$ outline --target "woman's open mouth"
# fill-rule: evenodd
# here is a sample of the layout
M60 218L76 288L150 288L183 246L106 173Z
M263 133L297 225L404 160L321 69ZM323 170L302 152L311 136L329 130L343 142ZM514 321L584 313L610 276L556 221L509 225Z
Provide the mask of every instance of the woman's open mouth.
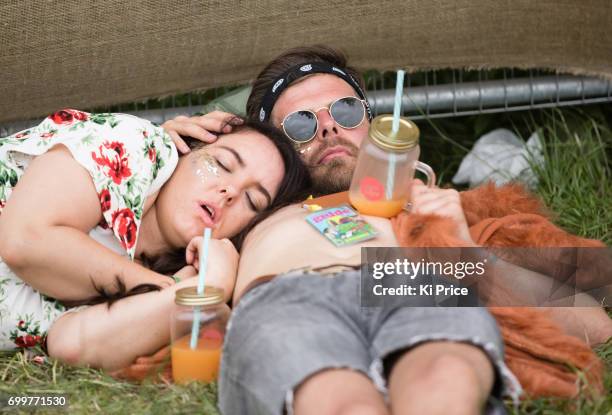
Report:
M220 216L219 214L220 212L218 208L214 205L209 203L199 203L199 209L200 215L206 227L213 227L217 223Z

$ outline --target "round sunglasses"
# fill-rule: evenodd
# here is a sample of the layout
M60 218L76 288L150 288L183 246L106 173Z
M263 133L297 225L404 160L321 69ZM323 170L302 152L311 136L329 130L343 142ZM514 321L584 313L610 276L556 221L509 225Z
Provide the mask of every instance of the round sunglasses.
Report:
M307 110L301 110L290 113L284 119L281 125L286 136L293 141L300 144L309 142L316 136L318 129L318 119L316 113L322 109L326 109L337 124L344 129L353 129L358 127L364 121L366 112L364 100L351 96L347 96L335 100L327 107L321 107L315 111Z

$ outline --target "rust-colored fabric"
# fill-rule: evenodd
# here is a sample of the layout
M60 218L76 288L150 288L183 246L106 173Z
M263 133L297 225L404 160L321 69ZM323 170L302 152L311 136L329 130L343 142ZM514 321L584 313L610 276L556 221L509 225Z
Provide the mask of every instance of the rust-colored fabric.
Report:
M141 381L147 378L151 378L151 380L169 383L173 381L170 357L170 346L165 346L153 355L140 357L136 359L134 363L127 367L116 371L108 373L116 378L137 381Z
M513 308L493 307L489 309L500 326L506 349L506 363L519 380L527 395L531 397L572 397L582 391L576 369L583 372L592 391L602 391L603 364L587 344L574 337L567 335L541 310L530 308ZM472 237L478 244L495 247L522 246L540 247L553 246L604 246L600 241L581 238L570 234L553 225L547 218L547 212L537 198L527 192L522 186L514 184L497 188L492 183L461 193L461 200ZM456 226L452 220L434 215L419 215L402 212L391 221L400 246L461 246L462 242L453 236ZM167 364L169 351L167 347L150 357L141 357L130 367L114 373L118 377L140 380L150 373L161 373L160 379L168 380L169 369ZM307 201L325 207L348 202L348 194L344 192ZM165 369L159 369L166 363Z
M527 395L533 397L555 397L570 398L580 392L579 376L574 370L583 371L590 386L596 391L602 391L603 364L587 344L574 337L567 335L541 310L530 308L515 308L493 307L489 309L500 326L506 349L506 363L519 380ZM491 183L461 193L461 200L472 237L479 245L494 247L599 247L604 246L603 242L578 237L561 230L548 220L546 211L537 198L530 194L521 185L513 184L498 188ZM391 221L400 246L461 246L462 242L454 237L456 226L452 220L434 215L417 215L403 212Z

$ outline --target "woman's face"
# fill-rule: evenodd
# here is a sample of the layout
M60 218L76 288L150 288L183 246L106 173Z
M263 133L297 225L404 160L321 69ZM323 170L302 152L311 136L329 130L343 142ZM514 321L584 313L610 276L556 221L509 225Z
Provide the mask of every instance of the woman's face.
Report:
M234 236L259 212L268 207L276 194L284 173L283 161L274 144L266 137L251 129L243 129L236 133L223 135L215 142L180 158L176 169L171 177L161 190L156 201L156 214L160 230L164 239L174 247L184 247L194 237L202 234L205 227L211 227L213 238L226 238Z

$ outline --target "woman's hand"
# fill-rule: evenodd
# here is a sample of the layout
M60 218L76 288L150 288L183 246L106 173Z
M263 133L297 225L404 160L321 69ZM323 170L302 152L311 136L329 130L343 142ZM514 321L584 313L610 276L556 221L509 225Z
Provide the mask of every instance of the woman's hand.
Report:
M226 300L231 296L234 287L237 271L239 255L235 248L229 239L211 239L209 244L208 259L206 277L206 284L218 287L223 288ZM199 259L203 237L199 236L191 240L186 249L186 263L192 266L199 271L200 266Z
M190 149L180 135L194 138L207 143L213 143L217 138L217 134L222 133L230 133L234 126L241 125L244 121L239 117L233 114L219 111L215 111L201 116L195 116L189 117L181 115L174 118L163 123L162 126L166 132L170 135L174 143L181 153L188 153Z
M191 265L186 265L180 270L174 274L174 277L177 277L180 281L197 276L198 270L194 267Z
M434 214L452 219L457 225L458 232L456 236L474 246L476 245L471 237L461 203L459 192L453 189L427 188L422 181L415 179L412 186L411 202L412 206L411 213L424 214Z

